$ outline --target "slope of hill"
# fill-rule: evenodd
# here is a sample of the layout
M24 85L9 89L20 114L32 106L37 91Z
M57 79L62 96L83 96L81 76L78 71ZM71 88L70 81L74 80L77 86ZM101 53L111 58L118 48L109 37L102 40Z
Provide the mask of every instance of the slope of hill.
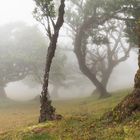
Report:
M39 109L39 104L35 101L23 103L17 103L11 102L10 104L5 102L0 107L0 140L140 140L140 113L135 114L124 122L120 124L121 123L114 122L111 124L107 124L101 121L100 118L104 113L110 110L124 98L128 93L127 91L121 91L121 92L114 94L111 98L107 98L102 100L98 100L97 97L94 97L69 100L54 101L54 105L59 113L63 115L64 118L60 121L47 122L42 124L37 124L38 115Z

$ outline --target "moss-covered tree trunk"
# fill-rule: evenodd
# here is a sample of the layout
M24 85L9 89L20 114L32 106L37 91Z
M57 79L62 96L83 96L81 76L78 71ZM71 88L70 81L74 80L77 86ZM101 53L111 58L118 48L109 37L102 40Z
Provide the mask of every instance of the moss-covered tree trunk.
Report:
M59 115L55 114L55 108L51 105L51 101L49 97L48 87L49 81L49 74L53 58L54 58L55 53L57 45L57 41L59 36L59 32L64 22L64 16L65 10L64 12L65 4L65 0L61 0L61 5L60 3L58 18L55 25L54 26L54 33L51 38L50 40L50 44L49 45L47 54L45 70L43 86L40 98L41 106L40 112L39 123L45 122L46 120L50 120L61 119L61 115Z

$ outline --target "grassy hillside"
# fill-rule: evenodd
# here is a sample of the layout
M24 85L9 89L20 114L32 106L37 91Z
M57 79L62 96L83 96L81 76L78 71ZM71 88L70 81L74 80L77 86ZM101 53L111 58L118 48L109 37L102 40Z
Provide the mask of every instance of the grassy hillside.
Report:
M112 124L105 124L99 120L100 118L105 112L110 110L124 98L128 94L129 93L126 91L115 93L111 98L104 99L99 101L96 96L94 97L85 98L61 101L57 101L53 102L53 103L56 108L58 113L62 114L64 118L61 121L47 122L43 124L37 124L38 119L39 105L36 101L20 103L11 101L7 102L8 101L0 101L0 140L140 140L140 113L135 114L130 118L123 123L119 124L115 122Z

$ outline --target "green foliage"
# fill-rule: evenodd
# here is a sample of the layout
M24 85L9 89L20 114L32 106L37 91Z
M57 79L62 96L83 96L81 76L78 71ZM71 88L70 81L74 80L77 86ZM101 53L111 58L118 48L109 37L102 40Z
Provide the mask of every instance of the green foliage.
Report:
M27 135L22 138L22 140L54 140L52 137L47 134L34 134L32 135Z
M36 8L34 9L33 14L37 21L39 21L43 19L45 17L55 17L55 9L53 0L34 0L36 4Z
M123 11L120 13L124 14L126 20L124 20L126 24L126 30L125 28L126 37L128 37L128 41L132 43L138 44L138 38L136 30L137 24L138 21L140 17L139 12L140 14L140 0L123 0L118 2L117 0L114 4L113 2L112 5L118 5L119 9Z
M83 0L77 1L78 0L74 1L72 0L70 5L72 6L69 6L74 8L68 8L68 10L66 10L66 20L70 27L73 27L73 29L78 29L78 28L85 19L85 21L89 18L93 16L94 16L93 21L94 24L90 30L95 29L93 28L98 29L99 23L98 22L98 18L101 17L108 17L108 19L106 21L109 19L116 19L124 21L126 23L126 27L124 31L127 34L125 35L129 40L129 42L138 43L138 39L136 33L136 26L138 19L139 21L140 5L140 1L138 0L93 0L81 1ZM99 45L102 41L101 37L96 36L96 32L94 35L94 38L98 38L99 39L95 39ZM98 25L96 25L94 20L97 20L97 23Z

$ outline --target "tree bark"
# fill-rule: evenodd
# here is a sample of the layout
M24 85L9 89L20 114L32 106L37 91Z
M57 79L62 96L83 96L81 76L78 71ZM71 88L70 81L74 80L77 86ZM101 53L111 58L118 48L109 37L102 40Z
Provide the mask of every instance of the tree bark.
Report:
M44 78L43 87L40 98L41 106L39 121L39 123L44 122L47 120L50 120L61 119L61 116L60 115L56 115L55 113L55 109L51 104L51 102L48 91L49 78L49 74L51 66L52 61L55 54L56 46L59 34L59 31L61 27L63 24L64 20L64 16L65 0L61 0L61 3L59 9L59 13L58 18L56 24L54 28L54 33L51 38L47 54L46 60L45 73Z
M83 39L86 34L85 32L89 29L90 29L90 27L94 25L96 26L104 24L104 23L116 14L117 13L112 13L114 14L110 14L110 16L106 16L104 15L103 17L97 18L94 14L89 18L82 23L82 24L78 29L76 33L76 35L74 45L74 51L76 55L79 65L79 67L82 73L86 76L87 76L90 81L95 85L98 90L100 94L100 98L102 98L109 97L110 95L101 83L96 77L97 76L93 74L87 66L85 60L86 62L85 57L85 55L82 49L82 43Z

